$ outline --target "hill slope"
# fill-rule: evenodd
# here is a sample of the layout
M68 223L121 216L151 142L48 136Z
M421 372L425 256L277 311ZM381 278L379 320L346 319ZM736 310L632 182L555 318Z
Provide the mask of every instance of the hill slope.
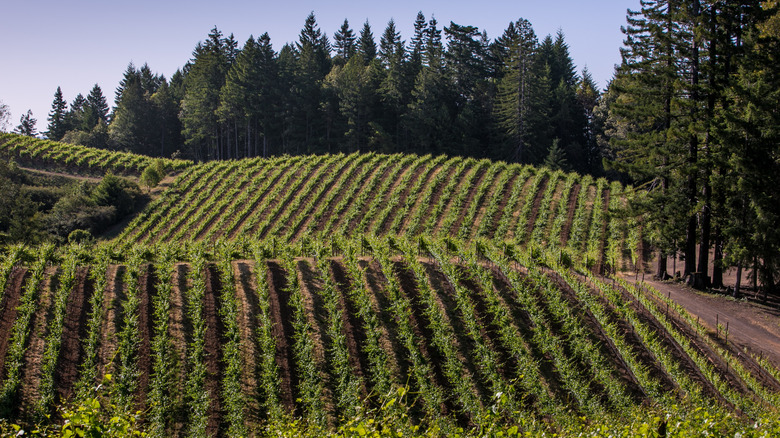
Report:
M611 220L609 209L623 205L623 186L601 179L485 160L407 155L352 154L213 162L189 167L165 193L131 223L117 241L139 243L170 242L188 240L213 242L219 239L275 239L289 243L305 238L319 239L334 235L353 237L364 235L449 236L462 240L482 238L546 247L565 248L578 259L587 260L590 265L621 267L624 258L636 258L638 227L628 228L622 220Z
M138 247L123 256L106 246L91 255L76 246L58 257L49 246L27 255L16 247L0 263L4 292L0 306L0 361L3 371L0 408L5 419L39 418L59 403L86 395L105 372L115 375L108 398L121 410L143 409L148 430L156 434L244 434L267 422L282 421L288 415L304 416L311 424L334 425L368 407L386 404L403 387L415 394L405 407L414 418L441 419L463 425L479 423L488 412L497 412L506 424L532 425L543 419L562 428L580 414L594 420L606 415L640 415L650 404L658 409L706 407L713 403L755 419L771 414L780 401L777 370L715 340L650 288L637 289L558 266L556 259L533 259L513 245L460 246L453 241L365 239L357 242L337 241L333 247L219 243L211 253L203 244Z

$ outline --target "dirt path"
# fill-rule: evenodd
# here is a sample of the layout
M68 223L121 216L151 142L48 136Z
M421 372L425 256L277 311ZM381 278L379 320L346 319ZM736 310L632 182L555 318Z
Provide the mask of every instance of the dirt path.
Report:
M716 319L723 326L729 325L729 341L737 346L739 350L747 349L754 354L768 358L776 367L780 367L780 311L757 303L732 299L728 297L703 293L677 283L655 281L646 277L645 282L686 309L692 315L699 318L700 323L712 333L716 333ZM626 274L623 278L632 283L634 282L634 276Z
M258 315L261 314L257 291L257 281L253 273L255 265L253 261L242 260L231 263L235 283L236 293L239 301L238 318L241 339L242 373L242 385L244 394L248 395L248 413L247 424L258 419L260 408L258 402L261 391L258 387L258 373L260 349L257 344L256 333L259 327Z
M74 385L78 378L80 365L84 354L84 348L81 339L87 338L87 323L91 308L90 299L93 292L93 283L89 278L89 268L82 267L77 271L75 285L69 295L63 324L62 339L54 378L58 399L56 404L69 400L75 392Z
M81 175L65 173L61 172L52 172L43 170L20 166L19 169L28 172L35 173L48 176L71 179L76 180L82 181L86 181L98 183L103 179L99 177L93 177Z
M31 407L40 396L39 388L41 380L41 368L46 339L48 335L51 321L53 317L53 297L59 286L57 267L48 267L45 272L44 279L40 288L37 308L31 319L31 330L28 346L23 355L23 366L21 375L20 396L19 402L23 413L26 408Z

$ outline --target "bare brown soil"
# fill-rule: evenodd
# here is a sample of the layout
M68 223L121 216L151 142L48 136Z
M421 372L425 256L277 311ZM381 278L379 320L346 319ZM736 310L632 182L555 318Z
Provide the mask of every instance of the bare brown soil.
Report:
M516 170L513 175L509 178L504 186L500 187L493 187L491 193L487 196L488 200L492 197L500 196L499 205L493 218L491 218L491 223L486 228L487 232L487 236L493 238L500 219L507 206L512 192L511 188L518 182L519 174ZM486 209L483 207L475 223L480 223L483 219ZM510 171L508 169L503 171Z
M593 344L598 346L603 357L610 361L614 371L616 380L620 380L622 384L633 399L637 403L647 399L647 395L634 374L622 356L612 340L604 331L601 325L591 311L579 299L576 293L558 273L553 271L549 271L545 273L553 282L562 295L563 299L568 303L574 317L589 330Z
M775 387L779 384L769 377L765 371L760 373L750 355L764 358L773 363L775 367L780 367L780 323L778 323L780 311L771 307L747 300L735 300L727 296L704 293L678 283L652 280L646 277L645 283L654 288L681 306L707 330L709 336L714 337L723 347L727 345L732 354L744 360L749 369L754 369L756 374L771 387ZM728 323L728 344L726 343L724 330L717 330L716 321L724 328ZM633 283L635 276L626 276L625 279Z
M217 271L214 266L209 265L205 270L205 292L203 298L203 315L205 322L204 347L204 362L206 369L206 375L204 385L205 392L210 394L208 407L206 413L207 417L206 432L209 437L224 433L224 428L222 424L222 408L223 404L221 388L221 383L224 375L223 352L221 347L225 344L224 333L224 324L219 314L221 305L221 295L222 289Z
M299 380L296 371L295 357L291 343L294 338L294 330L292 325L293 315L289 303L288 283L284 269L275 261L268 261L269 307L270 315L273 323L272 330L276 345L275 356L280 378L280 400L288 412L292 412L299 416L301 412L295 401L299 394Z
M421 300L416 280L412 271L403 261L393 263L392 269L400 284L402 293L412 306L411 313L411 322L415 339L418 339L418 347L422 355L431 366L433 384L445 389L445 396L444 405L437 408L445 415L454 415L459 416L462 423L467 421L462 415L453 396L451 382L447 381L442 368L444 361L444 355L433 345L433 336L429 320L425 315L426 306Z
M421 178L428 178L434 168L429 167L427 161L424 161L412 170L413 174L409 179L405 187L402 188L401 193L397 195L398 197L397 207L390 212L376 228L377 230L377 234L384 234L388 232L388 227L393 223L394 217L401 209L408 197L410 191L418 180ZM398 180L394 183L392 188L388 191L388 195L382 205L387 205L389 198L396 191L397 187L400 183L403 176L399 176ZM424 177L422 173L427 170L428 171Z
M146 265L142 269L138 284L139 299L138 316L139 340L137 362L139 374L136 398L139 409L144 410L146 407L146 397L148 393L152 372L152 362L151 341L154 331L153 308L152 304L157 294L156 287L157 277L151 265Z
M21 379L19 399L19 407L23 410L33 404L35 400L39 398L39 388L41 376L41 364L45 347L45 342L53 315L53 296L59 285L56 267L48 267L45 271L43 280L40 285L40 290L38 294L38 304L30 322L31 329L28 340L28 344L23 356L24 365L21 370Z
M461 206L457 218L448 232L451 235L457 235L458 232L469 209L470 205L474 202L478 202L480 207L481 207L492 188L485 193L481 199L475 199L477 195L479 187L487 176L489 168L483 166L477 179L468 190L468 194L464 202ZM491 186L493 186L495 179L499 174L494 174Z
M103 309L103 318L101 322L101 340L99 344L98 355L98 376L102 376L109 371L113 361L117 346L117 334L121 331L123 320L123 308L122 304L126 297L124 287L124 281L123 277L127 267L120 265L113 265L108 267L108 281L104 292Z
M94 288L93 282L89 277L89 268L81 266L76 273L75 284L68 297L63 325L62 339L54 376L55 387L57 398L54 404L60 404L71 399L75 392L74 386L79 377L79 366L82 362L84 354L82 339L86 338L88 329L87 325L88 317L92 310L90 301Z
M19 166L19 169L28 172L35 173L52 177L65 178L70 179L68 180L86 181L97 183L103 179L101 177L93 176L85 176L84 174L80 174L57 172L48 171L40 169L29 167L25 167Z
M389 359L389 365L396 381L405 382L409 377L409 363L408 358L403 352L403 346L398 338L399 328L389 308L390 304L385 286L386 280L382 274L381 268L374 259L364 259L359 261L360 267L365 270L364 284L373 308L377 314L381 327L380 342Z
M172 435L177 436L183 435L184 421L190 413L184 403L184 393L186 374L187 355L188 347L192 342L193 329L191 320L187 317L188 313L187 309L190 305L188 292L190 288L188 281L189 265L182 263L177 263L174 267L173 275L171 279L172 285L171 291L168 334L171 338L177 361L173 379L176 383L173 385L175 389L172 394L174 416Z
M564 247L566 246L569 236L575 212L576 208L576 204L577 198L581 189L581 184L575 184L572 188L568 202L568 215L561 232L561 246Z
M248 412L247 424L257 421L260 417L260 410L258 402L259 394L258 382L259 352L256 333L259 326L258 316L261 312L257 292L257 282L253 271L254 265L253 261L242 260L233 262L232 265L236 291L239 305L238 310L238 322L240 334L242 369L242 391L247 396Z
M369 367L367 358L362 347L365 343L365 323L358 315L357 310L348 297L350 288L350 280L347 275L345 267L337 260L331 260L329 273L339 288L339 308L341 315L343 331L346 341L350 365L353 373L362 383L360 390L360 397L364 399L371 391L372 387L367 378Z
M652 331L656 333L658 339L666 351L670 352L673 358L682 371L700 388L703 394L715 399L728 406L729 404L721 395L699 368L675 340L668 331L631 293L616 285L624 300L631 305L641 323L649 327Z
M550 180L549 175L545 177L544 181L540 184L533 202L533 205L526 226L526 240L528 240L532 234L536 221L543 197Z

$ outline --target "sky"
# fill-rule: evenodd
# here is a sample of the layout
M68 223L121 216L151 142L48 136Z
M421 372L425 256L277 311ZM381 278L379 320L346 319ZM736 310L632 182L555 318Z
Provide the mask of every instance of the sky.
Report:
M256 37L267 32L276 51L287 42L296 41L308 14L314 12L319 28L331 38L346 18L356 35L368 19L377 43L389 20L393 18L403 40L409 42L417 12L421 10L427 19L435 17L441 28L453 23L475 26L486 31L491 40L499 37L510 22L522 18L529 20L539 39L562 30L578 72L586 65L599 87L604 88L612 76L615 64L620 62L619 52L623 39L620 27L626 23L626 9L639 9L639 0L601 0L594 2L582 0L528 0L496 1L426 0L352 1L276 0L234 1L192 0L185 2L158 0L134 0L127 2L104 0L44 0L4 1L0 2L0 26L3 36L0 46L0 99L11 111L9 131L19 124L20 117L30 109L37 120L37 131L45 131L55 91L60 85L64 97L69 103L80 93L86 96L96 83L100 86L109 105L113 107L114 93L128 64L132 61L138 68L146 62L153 72L169 77L189 60L197 43L206 39L209 32L215 26L227 36L232 33L241 47L251 34Z

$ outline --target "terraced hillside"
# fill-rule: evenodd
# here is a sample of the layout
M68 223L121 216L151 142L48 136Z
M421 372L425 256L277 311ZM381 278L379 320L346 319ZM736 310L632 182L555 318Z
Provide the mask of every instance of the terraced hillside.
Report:
M485 160L407 155L353 154L212 162L188 168L167 191L129 225L116 241L145 244L188 240L213 242L219 239L275 239L285 242L336 235L350 237L365 235L450 236L462 240L481 238L512 241L528 245L566 249L591 266L624 267L622 260L637 260L639 226L628 227L624 220L612 219L609 212L625 201L623 186L601 179Z
M81 175L100 176L109 171L119 174L139 175L155 160L160 160L164 163L164 167L170 170L181 170L193 164L190 160L181 160L159 159L131 153L110 151L65 143L39 139L22 135L6 133L0 133L0 158L16 160L19 164L51 171L59 171Z
M723 415L713 424L733 426L775 417L780 394L777 369L707 332L652 289L601 278L560 264L557 252L530 256L514 244L495 245L483 240L467 246L453 240L365 238L354 241L302 242L292 247L274 242L159 245L126 250L103 245L97 250L75 247L59 252L49 245L32 251L11 247L0 260L0 365L0 416L17 421L36 420L53 413L55 404L87 398L106 372L114 375L106 402L117 412L142 410L144 428L155 436L243 435L286 422L290 416L300 416L311 426L336 427L374 407L392 415L388 403L420 422L467 426L489 421L515 431L567 430L612 417L623 423L633 416L672 411Z

